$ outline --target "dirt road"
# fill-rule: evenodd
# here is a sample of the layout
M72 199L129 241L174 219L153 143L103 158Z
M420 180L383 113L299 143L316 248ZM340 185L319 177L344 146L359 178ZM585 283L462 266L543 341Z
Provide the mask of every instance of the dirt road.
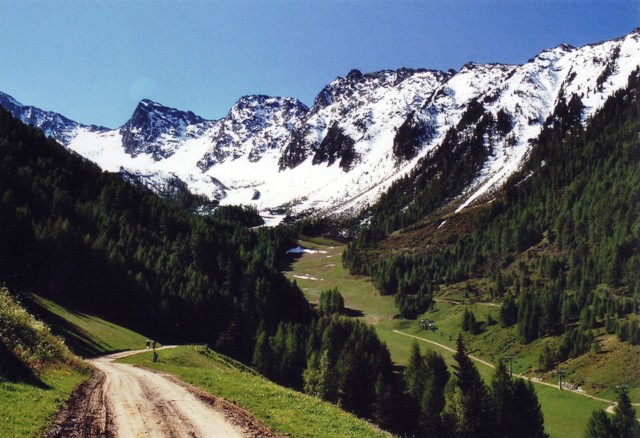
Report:
M456 350L440 343L420 337L402 332L398 330L393 330L395 333L435 345L441 348L454 353L456 352ZM579 391L568 389L564 389L581 396L608 403L613 407L614 401L598 397ZM558 388L558 385L538 380L535 380L523 375L517 374L513 374L513 376L519 378L531 381L532 383L551 387ZM475 361L483 364L494 369L495 365L472 355L468 355L469 358ZM637 406L639 404L633 404Z
M114 363L115 359L138 352L125 352L94 359L89 361L97 370L93 377L81 387L46 437L236 437L277 437L248 413L226 402L185 384L172 377L131 365Z

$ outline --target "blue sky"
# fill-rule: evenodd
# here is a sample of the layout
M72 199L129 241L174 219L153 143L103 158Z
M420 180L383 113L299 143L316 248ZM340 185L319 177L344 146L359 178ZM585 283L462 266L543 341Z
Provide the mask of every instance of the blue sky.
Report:
M523 63L540 51L565 42L577 46L621 36L640 26L640 0L573 1L565 0L498 0L384 1L380 0L196 1L80 1L34 1L0 0L0 90L14 96L19 102L58 112L83 123L117 127L126 122L140 99L147 98L212 119L223 117L238 98L251 93L295 97L310 106L323 86L354 68L366 72L403 67L458 70L466 61L485 62Z

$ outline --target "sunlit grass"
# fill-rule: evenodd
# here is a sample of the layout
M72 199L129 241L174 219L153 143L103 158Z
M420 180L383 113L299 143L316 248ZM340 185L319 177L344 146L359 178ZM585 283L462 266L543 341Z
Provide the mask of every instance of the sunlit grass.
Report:
M317 302L320 292L334 287L338 288L345 300L346 307L352 310L353 314L374 326L379 336L387 345L395 362L402 365L406 364L414 338L398 334L395 330L441 344L454 350L457 335L461 332L461 322L465 306L473 311L478 321L486 321L489 314L498 322L499 307L482 304L458 305L440 302L424 316L437 322L435 331L421 329L416 321L398 318L393 296L382 297L367 277L351 276L342 265L341 256L344 246L335 243L300 241L300 245L320 252L302 255L295 260L292 270L284 273L296 281L311 302ZM607 403L591 399L571 392L536 384L536 388L545 418L546 431L553 437L581 437L587 422L593 410L606 408ZM504 356L516 354L517 358L512 364L514 374L530 372L537 366L537 358L543 344L538 342L524 349L517 341L514 328L504 330L497 325L487 327L485 332L477 336L465 335L466 344L471 354L494 364ZM424 352L428 348L438 351L450 365L454 363L453 352L421 340L419 344ZM477 367L484 380L489 382L495 373L493 368L476 362ZM299 278L304 276L313 277L318 280Z
M48 369L39 377L46 387L44 388L24 383L0 382L0 437L9 437L14 438L39 436L42 429L48 426L64 403L69 397L74 388L89 376L89 371L66 367Z
M263 423L273 430L285 435L297 437L380 437L388 435L374 426L343 411L337 407L321 400L277 385L229 359L210 350L206 354L202 347L180 347L160 351L158 363L153 363L151 353L144 353L120 360L122 362L143 365L172 374L193 385L199 387L216 396L221 397L250 412Z
M60 339L52 334L47 326L25 310L5 288L0 288L0 360L0 437L31 437L36 436L51 423L56 413L71 394L74 388L90 375L89 368L73 355Z

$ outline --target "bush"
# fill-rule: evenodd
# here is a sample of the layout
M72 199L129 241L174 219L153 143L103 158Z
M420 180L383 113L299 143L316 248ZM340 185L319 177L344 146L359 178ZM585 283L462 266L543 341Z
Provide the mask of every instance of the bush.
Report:
M0 363L0 379L11 378L10 374L15 374L15 370L19 367L25 367L33 370L37 373L49 364L70 364L75 363L76 359L60 337L54 336L43 322L37 320L15 301L6 288L0 288L0 343L5 357Z

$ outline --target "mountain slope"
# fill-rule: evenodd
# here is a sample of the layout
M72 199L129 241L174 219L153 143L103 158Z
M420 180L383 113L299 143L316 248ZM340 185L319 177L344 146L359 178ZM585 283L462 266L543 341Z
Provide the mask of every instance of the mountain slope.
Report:
M5 287L0 287L0 405L2 409L0 425L0 436L27 437L39 436L42 431L52 420L56 413L70 396L74 388L89 377L88 368L82 364L79 358L74 356L62 340L51 333L47 325L33 317L9 292Z
M23 125L4 110L0 110L0 224L0 280L17 290L35 290L62 303L69 303L77 310L100 312L101 316L164 340L201 340L246 360L252 353L255 331L260 323L270 328L282 320L305 321L310 315L310 310L299 289L287 281L276 269L277 255L286 251L287 237L280 231L266 229L256 234L239 224L190 214L154 196L149 190L132 186L115 175L103 173L96 165L72 153L34 129Z
M344 260L353 271L370 275L381 293L394 296L401 315L411 318L419 317L429 308L434 297L446 302L496 301L500 303L499 319L478 323L472 318L460 322L461 310L454 328L468 332L469 344L488 354L529 356L530 369L543 374L562 368L571 380L591 391L607 391L610 398L615 384L628 384L634 399L640 394L637 358L640 333L637 309L640 296L640 165L640 67L629 76L628 85L616 93L581 127L583 108L578 99L560 102L553 115L545 121L542 133L534 144L527 161L494 198L493 202L457 212L449 208L414 210L399 211L392 201L404 193L401 186L373 208L373 218L345 251ZM415 196L417 202L438 193L439 187L426 185ZM527 352L536 341L538 361ZM625 356L625 373L619 373L621 356Z
M580 117L585 122L612 93L624 86L631 71L638 66L640 57L640 29L622 38L577 48L564 45L544 51L523 65L480 64L468 63L457 72L403 69L365 74L355 70L329 84L321 91L310 109L294 99L248 96L240 99L225 118L209 122L191 113L176 110L145 100L140 103L129 122L115 131L83 126L59 117L33 117L31 112L6 95L0 99L0 103L22 119L43 127L61 143L99 164L104 170L145 174L150 186L158 186L167 178L184 182L192 192L228 203L254 203L261 211L284 206L294 212L352 213L375 201L395 181L420 166L429 167L429 159L441 149L453 147L447 136L452 129L457 129L457 142L469 141L473 135L480 135L482 152L464 185L448 195L449 200L457 199L457 209L464 208L500 187L520 167L541 131L545 121L563 100L580 99L583 107ZM476 129L480 123L487 125L481 133Z

